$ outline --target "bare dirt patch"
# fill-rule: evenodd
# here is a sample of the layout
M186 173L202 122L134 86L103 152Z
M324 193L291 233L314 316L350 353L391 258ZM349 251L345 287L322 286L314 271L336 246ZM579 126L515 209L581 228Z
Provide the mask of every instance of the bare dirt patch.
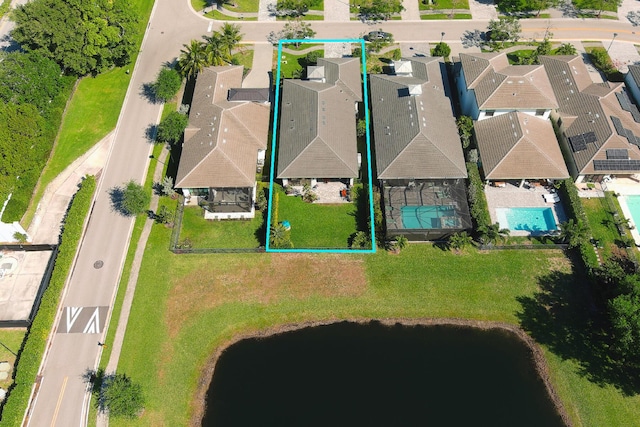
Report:
M349 297L361 295L367 286L364 262L361 257L338 255L298 254L267 254L243 261L240 257L229 257L211 258L196 269L181 277L177 277L167 299L167 308L165 312L165 320L171 337L175 337L179 332L184 322L198 312L216 307L229 302L238 302L267 304L283 299L293 299L300 300L315 296L328 297Z

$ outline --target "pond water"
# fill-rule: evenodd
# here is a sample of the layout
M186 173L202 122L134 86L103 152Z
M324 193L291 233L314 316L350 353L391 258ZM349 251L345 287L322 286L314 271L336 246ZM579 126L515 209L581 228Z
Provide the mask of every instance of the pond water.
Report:
M535 368L530 349L512 333L497 329L489 330L452 326L386 326L376 322L361 324L343 322L331 325L312 327L265 338L243 340L229 347L219 358L206 399L207 407L202 426L448 426L564 426L557 413Z

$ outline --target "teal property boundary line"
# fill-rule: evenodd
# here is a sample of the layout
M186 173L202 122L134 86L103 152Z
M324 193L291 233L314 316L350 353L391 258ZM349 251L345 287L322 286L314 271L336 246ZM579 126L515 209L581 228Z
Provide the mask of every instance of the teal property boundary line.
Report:
M270 170L269 191L266 238L265 247L265 252L304 253L376 253L376 245L372 183L370 124L368 97L368 88L366 72L365 43L364 39L284 39L278 41L278 63L276 73L275 104L272 137ZM270 247L271 221L276 152L277 129L278 121L280 89L282 48L284 44L289 43L359 43L361 47L361 60L363 83L363 93L365 113L366 129L366 147L370 221L371 249L307 249L309 248L278 249Z

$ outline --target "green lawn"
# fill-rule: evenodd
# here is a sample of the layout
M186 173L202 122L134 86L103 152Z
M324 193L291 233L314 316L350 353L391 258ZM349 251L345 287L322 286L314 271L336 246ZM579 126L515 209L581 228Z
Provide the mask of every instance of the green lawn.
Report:
M451 19L449 14L423 14L420 16L422 20L442 20ZM454 14L453 19L472 19L472 15L470 14Z
M318 15L307 14L300 16L299 19L305 21L320 21L324 20L324 15ZM293 19L289 17L288 17L277 17L276 20L279 21L288 21Z
M0 361L7 361L13 367L16 357L16 355L20 349L25 336L26 330L23 328L7 328L5 329L0 329ZM4 380L0 381L0 387L7 390L13 382L13 369L8 378Z
M512 65L517 65L520 63L519 60L520 58L527 59L531 58L536 52L535 47L530 49L524 49L511 52L507 54L508 61Z
M428 0L427 2L419 0L419 6L420 10L439 10L463 9L469 9L469 4L468 0L434 0L432 3L434 4L428 4Z
M256 21L259 19L256 17L241 17L243 18L227 15L222 13L217 10L213 10L206 13L205 16L212 19L223 21Z
M309 9L310 10L323 11L324 9L324 1L322 0L318 0L320 1L316 1L312 4L310 4Z
M33 217L36 208L48 184L69 165L115 128L130 80L137 55L133 56L130 64L120 68L116 68L95 77L85 77L79 83L67 106L66 112L58 134L58 138L49 161L42 174L28 210L22 222L24 227L28 227ZM139 34L135 42L140 46L154 0L133 0L133 6L141 18L138 27Z
M304 54L297 55L285 52L282 52L281 65L281 78L292 78L294 72L298 71L303 69L303 65L305 62L306 53ZM274 76L275 76L278 58L277 57L277 50L274 50ZM320 53L320 57L322 57L324 53L323 48L317 51ZM305 46L305 44L301 44L301 46L309 47L311 46Z
M263 223L263 215L258 210L253 220L241 220L215 221L205 220L203 214L203 209L199 207L194 206L192 207L185 207L180 234L180 242L186 238L191 241L194 248L255 248L263 244L263 239L264 233L262 229Z
M291 225L291 239L295 248L348 248L349 237L356 232L355 203L329 204L305 203L300 196L287 196L280 191L277 221L289 221Z
M617 12L617 6L615 2L610 2L602 0L572 0L573 5L579 10L584 9L589 9L597 11L601 9L605 11Z
M134 422L112 420L113 426L187 425L198 403L193 401L204 366L215 350L235 336L287 323L331 319L403 317L412 318L430 317L475 319L521 324L542 342L549 365L551 378L575 426L629 425L630 420L640 419L640 400L638 396L628 397L611 386L602 386L591 380L583 365L556 347L552 341L564 338L563 323L543 322L546 307L533 301L550 301L540 297L551 289L559 293L549 297L559 305L552 313L561 313L566 305L588 309L578 295L584 287L571 274L569 263L560 251L492 251L481 253L471 249L459 256L426 244L409 246L399 256L381 252L371 255L241 254L199 255L172 255L166 251L170 230L154 225L145 256L119 368L142 384L148 402L143 416ZM572 294L571 299L558 301L563 291Z
M617 246L616 243L621 238L615 224L613 215L603 199L599 198L592 198L590 199L581 199L594 239L598 240L603 248L598 251L606 258L611 255L612 249Z
M233 0L231 5L226 3L224 7L235 12L258 12L259 8L259 0Z

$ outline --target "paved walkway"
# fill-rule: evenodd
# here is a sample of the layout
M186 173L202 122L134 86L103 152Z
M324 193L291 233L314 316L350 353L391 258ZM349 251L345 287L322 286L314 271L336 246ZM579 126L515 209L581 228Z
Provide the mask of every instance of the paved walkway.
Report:
M640 62L640 55L637 50L635 45L630 43L624 42L614 41L608 44L604 43L603 44L606 48L610 45L609 54L615 67L622 73L628 73L628 65L632 65Z
M421 20L420 15L419 4L420 0L404 0L403 3L405 10L400 13L402 20Z
M492 0L469 0L469 7L473 20L484 20L497 19L498 15L496 8Z
M61 225L72 197L78 189L78 185L85 175L96 175L103 169L113 142L113 133L110 133L87 152L75 161L48 185L38 206L33 219L27 232L32 239L32 243L58 244L59 240Z
M618 8L618 18L621 22L630 23L633 25L635 24L629 20L626 16L631 12L640 12L640 5L637 0L623 0L621 5Z
M259 4L258 21L276 21L276 17L269 12L269 5L275 6L278 0L260 0Z
M589 56L586 52L584 45L579 41L570 41L576 48L577 52L582 55L584 62L592 80L595 83L602 83L606 80L602 74L594 67L591 61Z
M349 0L324 0L324 21L329 22L346 22L350 21Z
M273 57L273 53L274 49L271 43L266 42L264 43L255 43L253 50L254 52L252 66L251 70L242 83L242 88L265 88L271 86L271 77Z

